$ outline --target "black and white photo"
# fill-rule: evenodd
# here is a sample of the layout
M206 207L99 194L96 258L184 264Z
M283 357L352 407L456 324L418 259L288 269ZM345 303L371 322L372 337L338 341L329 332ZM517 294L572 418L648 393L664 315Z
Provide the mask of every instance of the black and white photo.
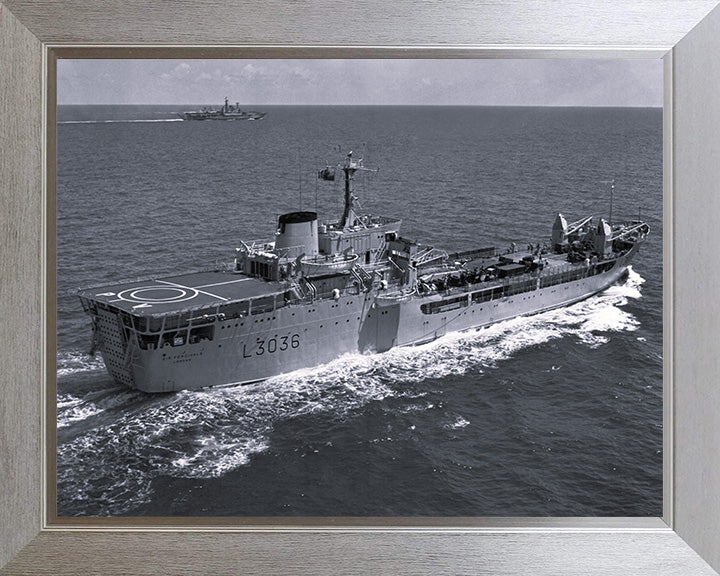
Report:
M397 517L518 516L659 516L662 511L662 64L638 60L60 60L58 64L57 260L58 264L57 463L57 516Z

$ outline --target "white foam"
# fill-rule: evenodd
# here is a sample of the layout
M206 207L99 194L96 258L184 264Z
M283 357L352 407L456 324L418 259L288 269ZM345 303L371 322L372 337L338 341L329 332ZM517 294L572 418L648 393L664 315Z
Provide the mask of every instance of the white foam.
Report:
M193 455L184 455L172 461L170 465L175 468L183 471L184 476L207 478L208 477L219 477L247 463L252 454L262 452L268 448L268 442L249 439L237 442L229 442L224 439L219 440L215 435L200 438L197 442L198 448Z
M75 406L84 401L80 398L69 394L58 394L56 402L57 408L58 410L62 410L70 408Z
M69 408L63 411L62 414L58 411L57 428L62 428L74 423L84 420L99 413L103 412L103 410L92 404L85 404L83 403Z
M581 339L592 347L605 343L609 341L609 337L596 334L598 332L605 332L634 331L638 329L640 324L635 317L619 308L611 306L590 312L587 318L580 327L578 335Z
M111 388L87 393L83 398L67 393L58 393L56 402L57 412L57 427L61 428L79 422L108 410L119 409L136 404L137 400L144 395L126 388Z
M447 429L460 429L464 428L470 424L470 422L461 416L458 416L453 422L445 425L444 427Z
M81 352L59 352L57 355L57 375L60 377L82 372L97 371L102 371L106 369L100 353L94 356Z
M247 463L251 455L265 451L269 445L268 437L276 422L310 413L330 413L337 416L362 406L373 399L379 399L393 393L388 386L369 373L374 370L373 359L360 355L340 359L317 369L300 371L251 386L240 386L179 393L169 397L152 398L132 408L134 402L127 402L128 409L112 424L96 428L59 447L59 480L72 486L71 492L78 492L79 499L98 482L104 484L112 477L117 485L103 486L105 493L114 493L120 483L145 482L157 475L206 478L220 476ZM141 502L135 496L106 503L107 510L115 515L130 510ZM135 462L134 472L129 475L117 468L127 461ZM70 407L76 400L66 397L63 401Z

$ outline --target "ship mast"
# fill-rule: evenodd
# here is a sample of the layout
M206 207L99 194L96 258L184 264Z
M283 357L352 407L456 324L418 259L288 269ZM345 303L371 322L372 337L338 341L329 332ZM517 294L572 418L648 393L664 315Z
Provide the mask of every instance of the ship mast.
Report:
M609 217L608 221L611 226L613 222L613 205L615 186L616 182L614 178L611 180L602 180L601 182L606 184L610 184L610 194L609 213Z
M344 209L340 224L342 228L352 227L356 218L356 214L354 210L354 201L358 199L353 193L353 176L356 171L370 171L374 172L378 170L366 168L362 165L363 159L353 160L352 156L353 152L351 150L348 154L342 167L345 176L344 181Z
M352 151L350 151L347 156L344 164L342 168L345 176L344 181L345 185L344 190L344 209L340 224L343 228L347 227L348 223L352 221L351 215L354 215L353 206L354 196L352 186L353 178L358 162L352 160Z
M344 174L344 208L342 216L338 224L340 228L345 229L353 227L359 219L354 209L354 205L357 198L353 193L353 183L355 171L363 171L376 172L379 170L367 168L363 166L363 159L354 160L352 156L354 152L350 151L347 155L343 164L338 164L333 167L328 164L324 169L318 171L317 177L323 180L334 181L336 176L337 170L342 170Z

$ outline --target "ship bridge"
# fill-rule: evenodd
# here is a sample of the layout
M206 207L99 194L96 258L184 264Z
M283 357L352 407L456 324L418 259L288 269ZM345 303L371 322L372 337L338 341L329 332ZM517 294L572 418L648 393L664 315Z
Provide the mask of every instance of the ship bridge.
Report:
M344 162L334 167L328 166L317 173L320 179L334 181L337 170L344 172L344 211L339 221L318 224L317 213L310 211L296 211L283 214L279 217L274 240L243 243L243 247L237 249L235 266L237 271L270 281L281 281L302 276L310 277L347 270L355 265L371 265L386 258L390 244L398 238L402 219L358 214L355 207L356 198L353 192L353 175L358 171L376 171L364 167L361 159L353 159L351 151Z

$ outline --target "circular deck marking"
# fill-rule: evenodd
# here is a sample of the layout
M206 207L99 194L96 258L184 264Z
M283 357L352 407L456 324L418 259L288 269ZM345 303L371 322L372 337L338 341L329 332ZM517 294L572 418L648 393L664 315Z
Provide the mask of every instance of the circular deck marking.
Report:
M199 292L191 288L184 288L169 286L144 286L146 287L131 288L118 293L117 297L122 300L133 303L153 304L176 303L186 301L196 297Z

